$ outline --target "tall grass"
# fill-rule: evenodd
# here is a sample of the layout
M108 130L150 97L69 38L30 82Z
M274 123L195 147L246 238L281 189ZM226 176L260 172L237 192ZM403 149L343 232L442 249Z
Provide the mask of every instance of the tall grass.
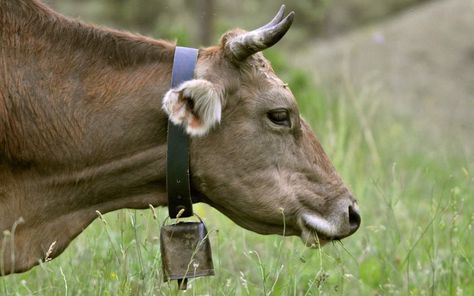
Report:
M310 122L338 170L357 197L362 211L362 225L360 230L351 237L318 250L305 248L298 238L286 238L279 236L261 236L240 228L216 211L204 205L199 205L196 210L205 220L211 237L216 276L191 280L185 295L474 295L474 239L472 227L474 218L474 170L472 158L451 148L445 143L432 143L423 137L423 132L412 129L410 120L395 117L368 93L347 90L337 95L327 93L315 88L304 73L288 68L279 56L270 52L275 67L286 79L298 100L303 116ZM159 247L159 230L166 214L166 209L123 210L101 216L75 240L63 255L26 273L0 278L0 291L6 295L173 295L178 294L176 283L163 283Z

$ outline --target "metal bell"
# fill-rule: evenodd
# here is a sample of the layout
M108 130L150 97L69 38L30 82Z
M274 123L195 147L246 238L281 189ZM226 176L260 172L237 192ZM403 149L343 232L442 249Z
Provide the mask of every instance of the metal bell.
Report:
M178 280L179 289L186 290L187 280L189 278L214 275L214 270L213 266L211 248L206 229L205 224L202 221L198 222L180 222L176 224L162 226L160 236L160 243L163 273L165 282L169 280Z

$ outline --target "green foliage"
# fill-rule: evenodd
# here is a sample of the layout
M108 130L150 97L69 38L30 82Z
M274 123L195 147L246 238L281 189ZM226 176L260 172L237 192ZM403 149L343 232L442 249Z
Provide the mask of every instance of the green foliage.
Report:
M216 276L191 281L189 289L183 295L459 295L474 295L474 240L472 228L474 220L474 168L472 158L442 143L427 144L426 140L412 128L408 119L395 117L368 94L354 93L349 90L337 95L314 87L305 73L289 68L282 55L270 50L269 56L277 73L287 81L298 100L301 111L306 120L310 122L337 169L358 198L362 214L362 227L356 234L342 241L318 250L308 249L296 238L257 235L238 227L216 211L204 206L198 206L197 210L208 226L214 253ZM166 214L166 209L157 209L157 218L151 210L124 210L108 214L97 220L81 234L61 256L26 273L0 278L0 290L6 295L177 295L176 283L162 283L159 247L159 229Z
M378 258L374 256L369 257L362 260L359 266L359 273L361 281L366 285L370 287L375 289L379 286L382 281L383 274L383 270L382 261Z
M117 24L120 24L125 27L138 29L146 32L149 28L153 28L156 23L156 20L162 11L161 7L163 3L159 3L162 1L136 0L104 0L104 4L108 9L104 9L104 16Z

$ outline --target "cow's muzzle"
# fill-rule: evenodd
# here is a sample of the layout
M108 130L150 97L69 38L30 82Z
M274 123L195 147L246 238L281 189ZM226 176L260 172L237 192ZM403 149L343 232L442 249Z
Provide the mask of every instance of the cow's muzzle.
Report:
M361 223L361 219L357 202L350 195L340 200L339 201L334 211L327 216L324 216L318 213L312 212L304 212L300 217L301 237L306 245L311 246L321 246L330 241L336 240L340 240L349 236L356 232L359 228Z

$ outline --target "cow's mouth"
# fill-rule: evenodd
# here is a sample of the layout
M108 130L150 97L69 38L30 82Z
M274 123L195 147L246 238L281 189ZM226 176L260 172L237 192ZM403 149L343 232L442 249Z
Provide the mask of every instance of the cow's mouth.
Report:
M301 232L301 238L307 247L315 247L315 248L324 246L327 243L334 240L339 240L343 237L338 236L337 229L331 222L316 214L305 213L301 216L300 220Z
M323 245L330 241L341 240L351 235L357 231L361 223L361 218L359 214L358 207L356 202L351 201L349 205L344 201L340 207L345 210L333 212L327 217L315 211L307 211L301 212L298 221L301 231L301 237L306 245L318 247Z

